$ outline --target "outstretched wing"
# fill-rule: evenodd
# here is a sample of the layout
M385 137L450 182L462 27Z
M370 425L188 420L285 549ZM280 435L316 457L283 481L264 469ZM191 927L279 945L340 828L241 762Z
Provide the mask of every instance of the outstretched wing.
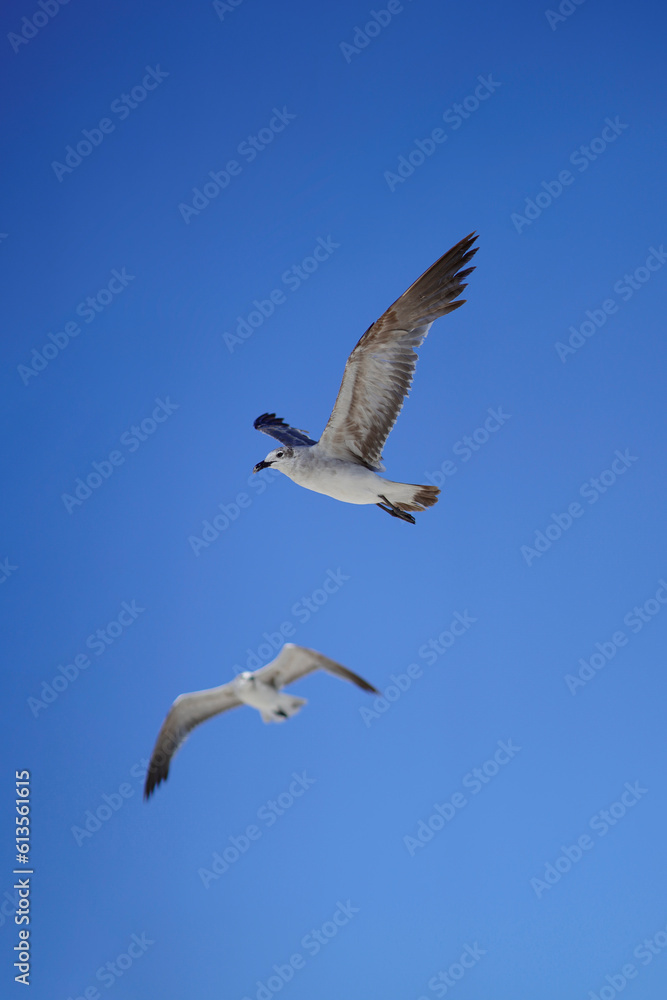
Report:
M270 684L279 689L300 678L319 669L323 669L336 676L353 683L364 690L377 694L381 693L361 677L343 666L314 650L286 642L277 658L271 663L257 671L255 675L265 683Z
M374 470L381 470L382 450L411 386L418 356L415 351L422 343L433 321L464 304L465 300L454 301L466 287L464 280L475 268L462 269L478 251L471 246L477 238L474 232L458 243L437 261L368 329L349 356L336 402L319 444L330 456L360 463Z
M254 422L253 427L276 439L282 444L289 446L313 445L317 443L308 436L307 432L300 429L289 426L281 418L277 418L275 413L265 413L258 417Z
M167 778L171 760L192 729L209 718L242 704L234 692L232 682L216 688L181 695L174 702L160 730L151 758L147 772L144 790L144 798L148 799L156 787Z

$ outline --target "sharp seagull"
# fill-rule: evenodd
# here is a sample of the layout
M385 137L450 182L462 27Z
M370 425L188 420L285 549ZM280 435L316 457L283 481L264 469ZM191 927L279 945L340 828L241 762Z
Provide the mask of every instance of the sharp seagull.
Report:
M379 695L377 689L353 672L315 650L287 643L272 662L253 672L247 671L241 673L233 680L216 688L180 695L173 704L159 732L147 772L143 798L148 799L158 784L167 779L171 759L192 729L209 718L245 704L258 709L264 723L283 722L296 713L307 703L305 699L281 692L281 688L320 668L367 691Z
M273 413L264 413L254 421L254 427L278 440L281 445L255 466L254 473L271 466L307 489L353 504L375 504L391 515L414 524L413 512L421 511L436 503L440 490L433 486L393 482L377 475L383 471L382 450L411 386L418 356L415 351L423 342L434 320L464 304L458 297L466 287L464 280L475 268L463 269L478 250L471 247L477 238L473 232L453 247L429 268L363 335L348 358L335 406L319 441L312 440L305 431L289 426Z

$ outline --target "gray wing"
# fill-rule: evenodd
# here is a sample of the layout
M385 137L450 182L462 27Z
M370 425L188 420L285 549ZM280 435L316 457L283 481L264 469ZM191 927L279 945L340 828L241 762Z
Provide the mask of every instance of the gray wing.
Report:
M282 444L289 446L313 445L317 443L308 436L307 432L287 425L281 418L277 418L275 413L264 413L254 421L253 427L276 439Z
M190 731L205 720L242 704L236 695L231 682L216 688L181 695L174 702L159 732L146 775L144 798L148 799L158 785L167 778L172 757L182 744Z
M415 351L422 343L433 321L464 304L465 300L454 301L467 286L463 281L475 268L462 269L478 251L471 246L477 238L474 232L459 242L430 267L363 335L349 357L336 402L318 445L331 456L362 464L374 470L382 471L382 450L411 386L418 356Z
M323 669L337 677L351 682L366 691L377 694L381 694L377 689L352 671L314 650L286 642L277 658L271 663L257 671L255 675L265 683L270 684L279 689L300 678L319 669Z

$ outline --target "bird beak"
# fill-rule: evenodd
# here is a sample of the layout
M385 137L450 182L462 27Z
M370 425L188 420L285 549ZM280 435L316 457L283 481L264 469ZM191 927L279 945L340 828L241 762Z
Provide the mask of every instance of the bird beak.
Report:
M256 473L262 470L270 467L274 463L268 462L263 460L254 466L253 473Z

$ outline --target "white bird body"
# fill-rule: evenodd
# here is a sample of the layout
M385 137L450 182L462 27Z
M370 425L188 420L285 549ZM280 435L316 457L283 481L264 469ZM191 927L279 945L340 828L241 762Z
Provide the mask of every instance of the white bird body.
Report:
M259 711L263 722L283 722L307 703L306 699L301 698L282 693L271 684L265 683L254 673L245 671L232 682L235 691L241 701Z
M374 504L396 517L414 524L413 511L421 511L436 503L440 491L435 486L400 483L382 478L382 450L411 386L417 359L416 349L422 344L434 320L464 304L458 297L466 286L463 280L474 268L463 269L477 251L472 246L476 238L472 233L453 247L429 268L363 335L348 358L336 402L322 436L317 443L304 431L288 425L273 413L262 414L254 423L255 428L277 439L282 444L255 466L254 472L272 466L301 486L344 502L361 505Z
M294 447L292 457L285 457L275 466L298 485L341 501L358 505L377 504L379 496L384 496L391 502L408 502L414 492L415 487L387 480L365 466L330 457L318 443L312 446ZM277 449L267 456L267 461L279 451L285 449Z

